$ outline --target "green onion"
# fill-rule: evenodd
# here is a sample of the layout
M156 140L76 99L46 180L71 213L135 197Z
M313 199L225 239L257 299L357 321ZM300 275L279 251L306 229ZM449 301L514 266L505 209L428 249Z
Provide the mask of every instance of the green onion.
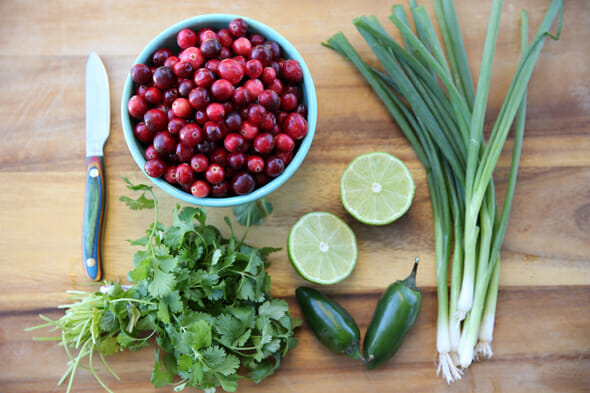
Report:
M488 140L484 140L483 127L503 0L493 0L476 92L452 0L435 0L435 7L444 47L440 42L425 8L409 0L415 34L402 6L395 5L389 18L401 33L403 46L390 37L374 16L360 16L352 22L382 65L382 70L369 66L359 55L342 33L337 33L323 44L339 53L354 64L385 105L414 150L425 169L432 204L438 306L437 321L438 371L448 383L460 379L464 368L470 365L475 354L491 357L491 345L499 283L500 253L513 198L523 140L527 85L546 37L559 39L564 1L553 0L531 44L527 42L527 13L522 13L522 57ZM516 125L512 162L503 207L499 210L492 174L516 116ZM559 25L556 37L549 34L549 29L559 12Z

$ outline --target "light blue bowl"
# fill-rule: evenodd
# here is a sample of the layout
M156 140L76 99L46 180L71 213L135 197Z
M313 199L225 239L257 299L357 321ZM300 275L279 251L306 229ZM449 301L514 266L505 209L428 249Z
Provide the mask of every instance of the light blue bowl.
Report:
M254 201L271 193L281 186L292 176L302 163L310 148L315 132L317 121L317 98L311 74L305 62L294 46L275 30L255 20L243 16L227 14L209 14L194 17L184 20L168 28L156 36L141 52L134 63L149 63L154 52L161 48L169 48L175 52L179 50L176 43L176 33L185 28L191 28L196 31L208 26L217 29L226 28L231 20L239 17L247 21L250 33L259 33L269 40L275 41L280 45L284 58L297 60L300 64L303 72L303 102L307 109L307 117L308 131L292 160L281 174L262 187L258 188L249 194L241 196L197 198L191 194L173 186L161 178L153 178L145 174L154 184L171 195L188 203L202 206L217 207L223 207L236 206ZM129 149L138 166L144 172L144 147L135 139L133 121L127 110L127 103L134 91L134 84L129 74L124 85L121 103L121 114L124 136Z

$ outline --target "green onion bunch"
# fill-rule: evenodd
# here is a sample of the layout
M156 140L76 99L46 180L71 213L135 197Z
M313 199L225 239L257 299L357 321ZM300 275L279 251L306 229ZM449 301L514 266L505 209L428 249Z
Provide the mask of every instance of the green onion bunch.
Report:
M532 41L528 41L528 22L526 10L521 12L521 59L487 140L484 136L484 121L503 0L493 0L477 84L473 81L454 5L452 0L435 0L434 4L442 39L441 41L424 6L418 6L415 0L408 0L413 27L403 6L395 5L389 19L400 32L402 39L400 44L390 36L375 16L360 16L352 22L381 64L380 69L365 62L342 33L337 33L323 44L344 56L358 69L389 111L424 166L432 204L438 305L437 324L438 371L447 382L457 381L476 357L492 357L491 349L500 271L500 252L507 225L516 182L525 127L527 86L546 37L558 39L563 15L563 0L552 0ZM514 129L514 145L510 172L503 204L500 209L492 175L511 129ZM558 35L551 35L548 30L559 15Z

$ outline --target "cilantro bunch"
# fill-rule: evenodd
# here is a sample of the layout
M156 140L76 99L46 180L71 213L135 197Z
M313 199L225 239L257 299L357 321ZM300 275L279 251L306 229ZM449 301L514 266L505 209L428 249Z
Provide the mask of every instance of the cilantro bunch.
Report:
M156 388L171 384L177 392L188 386L212 393L218 387L229 392L236 391L239 379L248 379L257 383L274 372L289 349L295 346L294 330L301 322L290 317L287 301L272 298L270 291L270 277L265 271L267 256L278 249L268 247L256 248L236 238L229 219L225 219L231 231L231 237L226 239L216 227L207 224L206 210L196 207L175 208L173 223L167 228L158 221L158 205L151 186L134 185L125 179L130 189L143 192L137 199L121 198L132 209L155 208L155 219L145 236L130 243L142 248L134 254L134 269L127 274L133 285L123 286L117 283L106 283L97 293L72 292L77 301L63 307L67 310L63 317L55 321L41 315L46 323L30 329L53 326L61 331L61 336L53 338L61 341L71 359L67 371L60 383L69 378L68 393L81 359L87 357L89 368L101 385L110 392L92 367L93 355L96 351L109 371L118 379L103 357L123 350L136 350L154 343L155 360L151 380Z

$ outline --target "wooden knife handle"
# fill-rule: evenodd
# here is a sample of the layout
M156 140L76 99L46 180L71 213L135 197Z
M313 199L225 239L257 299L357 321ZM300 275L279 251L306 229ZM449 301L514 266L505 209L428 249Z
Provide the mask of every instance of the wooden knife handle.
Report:
M105 202L105 186L104 163L102 156L93 156L87 158L86 185L86 189L84 215L82 240L83 256L83 264L86 272L89 278L94 281L100 280L102 276L101 245L101 240Z

